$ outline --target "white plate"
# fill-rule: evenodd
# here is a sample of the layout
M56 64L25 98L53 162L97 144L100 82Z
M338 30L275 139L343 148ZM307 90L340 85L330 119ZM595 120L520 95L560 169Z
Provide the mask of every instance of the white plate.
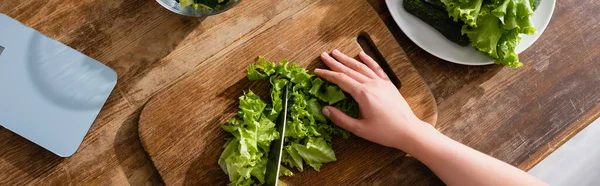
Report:
M440 33L432 27L418 18L407 12L402 5L403 0L385 0L393 18L404 33L417 45L429 53L439 58L452 62L465 65L485 65L494 64L493 59L478 51L473 46L468 46L464 47L454 43L447 39ZM546 28L551 18L555 5L556 0L542 0L539 6L532 16L532 21L537 30L536 34L530 35L521 35L522 39L520 43L516 48L516 54L520 53L533 44L541 35Z

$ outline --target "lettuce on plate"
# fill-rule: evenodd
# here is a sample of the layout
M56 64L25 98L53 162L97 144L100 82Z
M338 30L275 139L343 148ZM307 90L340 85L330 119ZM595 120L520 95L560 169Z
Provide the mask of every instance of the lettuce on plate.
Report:
M285 85L290 84L288 118L286 128L284 150L282 156L282 164L302 172L307 165L318 171L324 163L336 161L336 157L332 147L332 136L341 134L345 139L351 134L331 123L321 112L322 108L326 105L333 105L353 117L357 117L359 113L358 104L337 86L312 75L305 69L300 67L296 64L284 60L277 64L267 61L264 57L259 57L258 64L249 65L247 69L247 76L249 80L268 80L272 86L270 94L271 103L266 103L257 95L250 91L240 97L238 115L221 127L233 136L228 138L218 162L231 181L230 185L253 185L257 183L264 183L264 177L266 169L266 164L271 142L279 137L279 133L275 130L275 121L283 109L282 96ZM287 176L292 176L293 172L283 165L280 175Z
M493 58L497 64L503 64L515 68L523 65L519 60L517 55L514 50L520 41L520 34L531 34L535 33L536 29L531 22L531 17L534 11L533 6L536 0L442 0L446 7L450 17L454 18L455 21L461 20L466 23L462 29L462 33L467 35L475 48Z

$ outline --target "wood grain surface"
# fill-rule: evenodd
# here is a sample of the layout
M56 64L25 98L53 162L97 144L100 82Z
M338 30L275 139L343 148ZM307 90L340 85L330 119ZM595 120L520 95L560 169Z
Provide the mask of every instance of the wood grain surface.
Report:
M248 65L256 63L257 56L262 55L269 59L278 61L285 58L311 69L324 66L318 57L320 53L337 47L345 53L357 55L361 48L357 40L360 34L369 35L393 71L401 82L401 91L417 116L426 121L435 123L437 112L435 101L426 86L375 11L368 8L368 3L363 0L321 0L311 2L304 7L269 21L251 38L234 48L223 50L223 55L202 63L185 77L169 88L154 96L144 107L139 122L139 134L143 146L167 185L224 185L230 182L217 162L227 135L220 127L238 112L238 98L244 91L251 90L266 99L270 91L268 81L251 82L246 79L246 69ZM338 161L324 165L319 172L312 170L307 170L292 177L284 179L289 185L347 185L362 181L386 165L403 156L402 152L381 146L356 137L344 140L341 137L333 141ZM353 166L347 165L356 162L361 162Z
M291 10L306 7L306 2L299 0L276 1L272 0L254 1L244 0L236 7L225 13L205 18L185 18L169 12L152 0L110 1L88 0L0 0L0 12L8 15L116 69L119 75L119 83L77 153L69 158L60 158L38 146L0 127L0 185L159 185L163 184L141 145L137 133L137 123L142 107L150 97L207 59L223 55L212 55L249 37L265 22ZM452 64L436 58L419 48L406 37L395 24L382 0L367 0L380 15L414 66L432 90L440 113L437 125L442 132L459 141L525 170L530 168L600 115L600 110L600 34L600 2L592 0L560 0L547 30L535 44L520 55L526 66L519 69L511 69L499 66L472 67ZM401 158L378 172L363 184L384 185L437 185L443 183L424 166L413 158ZM189 54L187 60L177 60L169 56ZM212 45L197 48L194 44L201 40ZM262 7L264 11L255 11L248 6Z

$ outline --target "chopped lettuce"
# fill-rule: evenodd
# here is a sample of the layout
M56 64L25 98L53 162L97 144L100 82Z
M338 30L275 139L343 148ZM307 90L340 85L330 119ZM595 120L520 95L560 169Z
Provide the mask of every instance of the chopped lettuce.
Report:
M233 137L228 139L225 145L224 150L218 162L221 167L229 176L230 181L235 185L248 185L254 183L253 177L260 182L264 182L264 173L267 160L266 156L268 153L271 141L279 138L279 134L275 129L275 123L267 118L263 113L267 104L261 100L259 96L250 91L240 97L238 117L231 120L221 127L226 131L232 134Z
M185 7L190 6L195 3L194 2L193 0L179 0L179 2L181 6L181 7Z
M302 172L305 168L304 163L318 171L324 163L336 161L336 157L331 144L333 135L341 135L345 138L349 137L350 133L336 126L323 115L321 111L324 105L331 105L356 118L359 113L358 104L337 86L312 75L305 69L293 63L284 60L277 64L272 63L260 56L258 60L259 64L251 64L247 69L247 76L249 80L268 80L272 86L270 94L271 103L266 103L257 95L250 91L241 96L239 100L239 111L236 117L231 120L221 127L233 136L227 140L224 146L224 150L218 162L231 181L231 185L253 185L257 183L264 183L264 177L269 149L272 141L278 139L279 135L275 128L275 121L283 109L283 102L281 98L285 85L289 84L290 92L289 91L288 119L286 127L284 150L282 156L282 164ZM293 172L286 167L282 167L279 175L292 176Z
M496 63L505 65L515 68L523 65L518 59L518 55L514 51L521 39L519 34L532 34L536 32L536 28L532 25L531 16L533 16L535 0L442 0L446 7L450 17L457 21L461 20L466 23L462 29L462 33L468 36L473 46L478 50L486 54L495 60Z
M292 144L293 147L303 159L305 162L316 170L319 171L323 163L331 162L336 161L336 157L331 146L327 143L325 139L321 138L309 138L306 145L298 144L299 143Z
M280 169L279 176L292 176L294 175L293 172L285 167L281 166Z
M222 9L228 5L228 3L234 3L240 0L176 0L181 6L181 8L185 8L189 6L190 6L195 10L197 10L208 11L208 12Z

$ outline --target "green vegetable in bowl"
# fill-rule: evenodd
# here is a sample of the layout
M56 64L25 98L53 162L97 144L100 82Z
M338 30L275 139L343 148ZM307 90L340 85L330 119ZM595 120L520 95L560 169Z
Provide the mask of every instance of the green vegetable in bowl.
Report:
M276 65L259 56L260 64L248 66L247 77L251 80L268 80L272 86L270 94L271 103L267 103L251 91L245 93L240 98L238 115L221 127L232 135L228 138L218 162L221 167L229 177L232 185L254 185L258 183L264 183L264 178L268 153L271 141L277 139L279 135L275 128L275 122L283 107L281 96L286 84L290 84L290 98L288 113L288 119L286 127L284 150L282 156L282 163L290 168L295 168L300 171L304 170L304 163L318 171L324 163L336 161L336 157L332 147L332 135L340 134L346 139L350 133L338 127L324 117L321 112L324 105L332 105L354 117L358 116L358 104L338 87L308 73L307 70L285 60ZM293 173L287 168L282 166L281 175L292 177Z
M191 6L195 9L210 10L219 10L230 2L234 2L239 0L176 0L181 6L183 8L190 6Z

